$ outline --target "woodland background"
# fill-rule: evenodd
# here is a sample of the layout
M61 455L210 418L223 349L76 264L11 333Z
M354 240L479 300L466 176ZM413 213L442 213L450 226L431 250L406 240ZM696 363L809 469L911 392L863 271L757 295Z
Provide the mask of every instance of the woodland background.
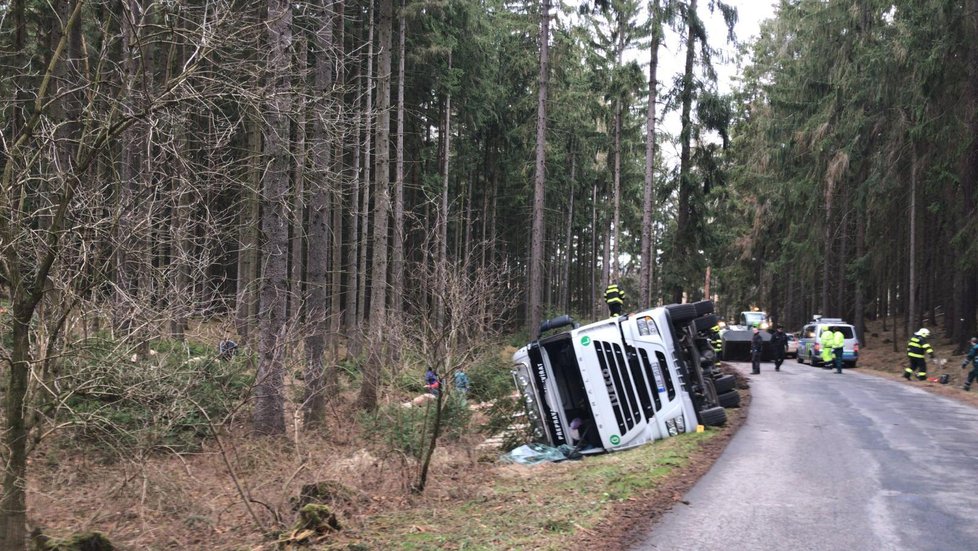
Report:
M497 356L504 334L526 342L544 317L567 312L584 321L604 316L601 292L610 280L627 289L627 309L713 297L726 315L757 305L793 329L817 313L844 317L863 329L866 320L881 320L896 344L924 323L960 347L975 331L975 192L978 164L978 0L783 0L754 43L739 44L745 60L735 91L722 94L716 83L717 48L735 36L709 36L702 19L710 12L733 27L737 10L718 0L608 0L589 4L487 0L194 1L190 0L1 0L0 10L0 275L3 287L3 496L0 502L0 548L17 549L26 538L28 459L50 439L83 437L119 456L161 451L176 433L198 442L245 417L254 435L330 434L328 409L341 400L358 412L376 413L415 387L427 366L445 375ZM438 400L432 437L417 455L416 491L421 491L450 400ZM658 56L668 40L685 62L678 75L658 75ZM506 395L505 362L485 378L487 401ZM226 363L212 357L221 337L237 340L242 354ZM666 131L661 121L677 113L678 133Z

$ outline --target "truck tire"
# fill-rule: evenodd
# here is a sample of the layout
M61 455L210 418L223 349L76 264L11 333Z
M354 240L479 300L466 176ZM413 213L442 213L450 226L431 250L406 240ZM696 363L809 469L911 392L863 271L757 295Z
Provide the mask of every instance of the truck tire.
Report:
M736 389L728 392L720 394L718 397L719 405L725 408L739 408L740 404L740 396Z
M697 316L703 316L715 312L714 304L712 300L704 300L694 303L693 305L696 309Z
M721 426L726 423L727 417L725 410L721 407L716 407L704 409L698 412L700 422L705 426Z
M669 312L672 323L678 326L682 325L698 317L697 310L694 304L675 304L664 307Z
M706 315L708 316L696 318L694 321L694 327L697 332L706 332L711 330L711 328L718 324L718 318L714 315Z
M714 381L714 386L718 395L721 394L726 393L734 389L736 385L736 379L734 375L727 374L717 378Z

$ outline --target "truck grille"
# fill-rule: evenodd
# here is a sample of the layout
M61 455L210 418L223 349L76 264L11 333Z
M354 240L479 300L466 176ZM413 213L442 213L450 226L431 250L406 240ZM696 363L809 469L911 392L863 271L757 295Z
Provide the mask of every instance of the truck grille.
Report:
M640 381L641 385L636 385L633 379L621 345L602 341L594 341L599 363L612 407L621 434L625 434L642 421L642 414L636 392L636 386L645 387L645 381Z

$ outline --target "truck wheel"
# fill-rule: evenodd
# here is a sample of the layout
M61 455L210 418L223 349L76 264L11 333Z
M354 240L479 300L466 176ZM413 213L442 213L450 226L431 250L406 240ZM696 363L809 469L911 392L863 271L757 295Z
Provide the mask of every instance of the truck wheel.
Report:
M716 407L705 409L698 412L701 423L706 426L721 426L726 423L727 418L726 411L720 406Z
M736 379L734 375L724 375L714 380L714 386L718 395L721 394L726 393L734 389L736 385Z
M697 316L701 316L712 313L716 310L715 309L714 304L712 300L704 300L694 303L693 305L696 309Z
M695 305L691 304L675 304L666 306L665 309L669 312L672 323L676 325L680 325L699 317Z
M740 395L736 390L732 390L732 391L720 394L718 398L719 403L721 407L728 408L738 408L740 405Z
M713 326L717 325L718 321L717 317L714 315L710 315L703 317L699 317L694 320L694 327L697 332L706 332L710 330Z

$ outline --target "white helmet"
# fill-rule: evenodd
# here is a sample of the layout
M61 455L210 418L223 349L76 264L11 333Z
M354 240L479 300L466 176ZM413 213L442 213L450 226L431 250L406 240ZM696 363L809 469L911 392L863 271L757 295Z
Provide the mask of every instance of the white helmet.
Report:
M930 331L926 328L922 328L918 330L917 335L924 337L928 337L930 335Z

